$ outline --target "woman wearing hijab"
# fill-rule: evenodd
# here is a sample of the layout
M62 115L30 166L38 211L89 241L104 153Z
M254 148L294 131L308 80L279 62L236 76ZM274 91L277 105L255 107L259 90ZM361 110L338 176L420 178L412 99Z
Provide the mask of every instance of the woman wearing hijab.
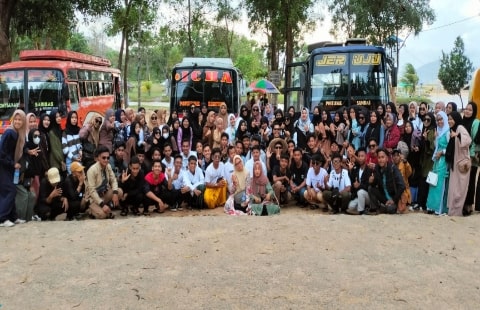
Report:
M239 210L246 213L247 211L249 201L248 197L246 193L247 185L249 182L249 172L245 168L242 159L239 155L235 155L233 160L234 166L234 171L232 177L232 183L229 192L234 195L234 206L235 210Z
M275 117L274 111L272 105L269 103L268 102L265 106L264 115L262 116L267 117L269 126L271 125Z
M247 192L248 198L251 204L252 209L255 209L255 205L261 205L265 201L273 201L274 196L274 192L272 187L267 177L263 173L262 164L258 161L254 163L253 170L253 176L247 187Z
M432 160L435 148L435 142L436 134L435 136L436 121L435 116L431 111L426 114L421 118L423 121L423 127L419 149L420 156L421 176L419 180L418 189L417 202L422 209L426 208L427 196L428 198L429 185L426 180L428 173L432 170L433 166L433 160Z
M115 115L113 109L108 109L105 113L105 115L104 120L100 129L99 136L99 144L103 145L107 147L112 154L113 150L113 140L115 132Z
M50 149L50 141L48 133L50 129L51 119L49 114L45 113L43 113L42 115L41 113L38 129L40 133L40 140L39 149L40 147L39 155L45 157L47 164L46 168L40 176L40 179L44 177L46 172L50 167L49 159Z
M238 139L236 140L242 141L242 140L245 135L249 135L247 121L243 120L242 119L239 123L239 124L236 131L235 136Z
M244 120L245 121L248 123L250 119L250 111L246 105L242 105L240 108L240 112L239 115L236 120L235 128L238 129L240 121Z
M203 128L200 123L200 117L201 113L199 109L195 108L192 113L189 114L189 118L190 126L192 129L192 135L193 133L192 140L192 151L197 141L202 141Z
M131 125L130 137L128 139L125 147L124 160L125 165L128 166L130 163L130 158L137 154L137 149L139 148L143 148L144 146L140 140L140 132L142 131L142 127L140 123L133 121Z
M48 133L50 141L50 151L49 158L50 168L54 167L58 169L63 177L67 176L66 175L66 167L62 144L62 136L61 121L62 117L59 111L51 111L51 120L50 129Z
M393 152L393 150L397 147L399 140L400 142L400 132L397 125L396 115L392 113L387 112L385 119L385 136L383 146L390 154L390 156Z
M183 140L188 140L190 143L191 148L194 148L194 145L192 144L193 136L193 130L191 126L190 125L190 120L186 117L185 116L182 120L181 125L179 129L176 137L177 139L177 146L181 146Z
M438 181L436 186L430 185L428 195L426 206L428 213L434 213L437 215L447 214L448 212L447 200L448 186L448 173L447 164L445 160L445 154L449 139L449 133L450 129L448 123L448 117L445 112L441 111L436 115L437 127L437 134L435 140L435 148L432 159L434 161L433 168L433 172L437 173L438 177Z
M228 122L229 123L225 124L225 128L224 132L228 134L229 138L229 145L233 145L235 144L236 136L236 126L235 128L236 120L235 115L231 113L228 117Z
M307 134L314 133L314 127L309 118L309 113L307 108L302 108L301 115L294 125L294 129L293 138L296 146L303 150L307 148Z
M404 104L401 104L398 109L398 113L397 118L398 116L397 125L400 131L400 134L403 134L405 125L405 123L408 119L408 105Z
M378 111L371 111L370 114L370 121L366 130L364 138L364 145L368 145L367 144L371 139L375 139L377 143L377 148L381 148L383 147L384 135L384 130L383 128L381 116Z
M219 108L219 112L217 116L217 120L218 118L222 118L223 120L225 127L228 122L228 111L226 103L222 102Z
M457 216L468 215L463 213L464 209L464 204L467 193L465 190L465 185L469 181L471 164L469 147L472 140L468 132L462 124L462 119L459 112L453 111L448 117L448 123L450 127L450 139L446 149L445 158L449 168L449 177L448 198L447 203L449 216Z
M74 111L70 111L68 114L66 124L66 128L62 136L62 142L63 152L65 156L66 160L66 167L69 175L71 171L70 167L72 162L75 161L81 162L82 158L82 146L79 135L80 128L78 125L78 114Z
M25 113L21 110L15 110L12 117L12 121L10 127L6 129L0 140L0 220L0 227L11 227L17 224L25 223L25 220L19 219L16 210L15 202L16 192L16 187L14 183L14 175L15 169L21 169L20 160L23 154L26 136L26 130L27 126Z
M86 171L93 164L95 163L95 159L94 154L99 144L99 133L102 122L102 118L100 116L96 116L91 118L89 123L84 124L84 126L80 129L79 134L80 139L82 142L82 162Z
M478 108L475 102L469 102L463 111L464 116L463 117L462 124L469 134L472 139L472 142L469 149L469 153L472 160L472 166L470 171L470 175L467 194L465 201L466 210L467 209L471 211L473 210L474 199L475 197L475 210L480 210L480 184L476 184L477 180L477 171L480 164L478 160L475 155L475 151L477 147L477 135L479 127L480 121L476 117ZM450 113L454 111L452 110Z
M454 102L448 102L447 106L446 107L446 112L448 116L451 112L456 111L457 111L457 104Z

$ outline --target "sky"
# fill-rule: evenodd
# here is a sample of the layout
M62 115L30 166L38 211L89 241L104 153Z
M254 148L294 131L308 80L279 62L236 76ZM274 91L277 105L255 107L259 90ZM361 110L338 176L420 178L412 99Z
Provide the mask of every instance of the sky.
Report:
M410 63L416 68L440 59L443 51L448 53L452 50L454 42L457 36L461 36L465 44L465 53L473 63L475 68L480 68L480 46L479 42L480 34L480 0L431 0L430 5L434 9L436 16L435 22L431 25L426 25L421 33L416 36L411 35L406 39L405 44L400 51L400 72L406 63ZM314 14L325 16L323 22L317 24L316 30L312 33L305 35L306 44L329 40L335 41L328 33L331 27L330 17L324 7ZM252 35L245 23L239 28L241 33L259 41L264 40L260 34ZM115 47L119 46L119 37L107 39L109 45ZM91 34L91 27L98 28L91 25L83 28L88 36ZM400 34L400 39L404 39Z

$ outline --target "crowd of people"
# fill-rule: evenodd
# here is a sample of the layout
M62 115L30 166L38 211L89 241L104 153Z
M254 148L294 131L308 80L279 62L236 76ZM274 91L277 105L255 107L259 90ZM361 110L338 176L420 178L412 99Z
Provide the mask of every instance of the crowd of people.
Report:
M63 127L61 112L54 111L37 116L20 110L14 111L10 128L5 131L0 142L0 226L9 227L32 220L54 220L64 212L67 220L74 220L86 215L99 219L115 218L112 210L119 209L121 216L180 211L184 208L210 208L223 207L229 198L235 210L241 213L270 202L282 207L294 200L300 208L320 209L325 212L353 214L403 213L416 210L438 215L462 216L480 210L480 185L477 181L477 168L479 164L480 138L476 104L470 101L460 115L455 104L438 102L431 108L426 102L396 105L390 102L371 111L361 107L342 108L332 114L319 106L298 111L292 106L286 111L274 108L263 96L261 100L250 98L237 115L228 112L224 103L215 111L203 104L199 107L192 105L180 119L175 111L158 110L150 112L142 108L135 112L132 108L106 111L105 116L94 116L81 128L76 111L69 112Z

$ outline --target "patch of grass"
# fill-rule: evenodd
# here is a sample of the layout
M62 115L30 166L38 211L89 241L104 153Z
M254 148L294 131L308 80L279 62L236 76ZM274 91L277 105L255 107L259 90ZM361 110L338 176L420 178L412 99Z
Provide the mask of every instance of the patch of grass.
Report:
M142 81L141 96L141 102L152 102L165 101L163 102L169 101L169 97L165 95L165 87L160 83L153 82L149 81ZM128 91L129 100L132 101L138 102L138 85L136 81L134 81L129 83L131 86ZM148 91L146 87L145 87L148 83L150 86L150 94Z

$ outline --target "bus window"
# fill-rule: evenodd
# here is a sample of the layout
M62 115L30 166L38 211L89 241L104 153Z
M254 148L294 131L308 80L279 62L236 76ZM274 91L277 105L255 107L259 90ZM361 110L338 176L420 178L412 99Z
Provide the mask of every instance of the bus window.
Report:
M72 110L76 111L78 109L79 105L78 92L78 88L77 84L73 83L69 83L68 85L69 89L70 105L71 109Z
M0 120L9 120L10 116L13 114L14 110L20 107L24 107L23 99L24 83L24 74L23 70L15 71L5 71L0 73Z
M87 95L88 97L92 97L93 95L93 87L92 82L86 82L87 90Z

